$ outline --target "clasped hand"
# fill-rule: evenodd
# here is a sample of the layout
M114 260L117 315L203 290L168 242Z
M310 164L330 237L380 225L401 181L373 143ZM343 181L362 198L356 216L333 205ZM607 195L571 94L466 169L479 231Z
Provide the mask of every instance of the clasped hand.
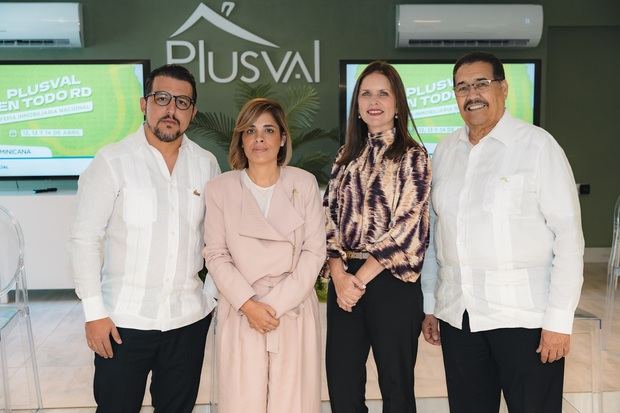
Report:
M356 305L360 298L364 295L366 286L355 275L344 272L340 274L332 274L332 281L334 285L337 297L337 302L340 308L348 312L352 312L352 308Z
M249 323L250 327L262 334L275 330L279 325L279 319L276 318L276 311L269 305L250 299L243 304L240 309L246 317Z
M422 323L422 333L425 340L429 343L433 345L440 345L441 343L439 327L439 322L437 318L432 314L426 314L424 319Z

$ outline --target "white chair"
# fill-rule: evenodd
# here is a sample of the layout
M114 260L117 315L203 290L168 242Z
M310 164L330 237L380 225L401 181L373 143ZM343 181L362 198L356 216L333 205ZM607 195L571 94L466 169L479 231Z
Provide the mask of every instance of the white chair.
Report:
M615 304L617 296L618 279L620 276L620 195L616 201L614 210L613 221L613 235L608 267L608 275L606 297L606 307L605 309L603 343L604 349L608 350L611 343L611 335L613 327L613 321L615 309Z
M578 374L578 377L573 378L579 387L583 387L580 390L581 396L579 412L583 410L588 412L597 413L602 411L602 403L601 382L602 378L601 341L601 332L602 322L600 317L579 308L577 308L574 315L574 321L571 342L571 350L566 360L567 366L572 364L574 367L573 372ZM565 399L570 398L570 394L565 394ZM587 395L585 399L582 397Z
M217 317L217 306L213 311L211 324L208 336L207 349L211 351L211 361L208 366L210 379L210 393L208 405L209 407L209 413L217 413L218 409L217 396L218 389L217 376L217 352L216 339Z
M0 380L0 412L11 412L17 409L35 412L42 408L42 400L34 347L34 343L28 305L28 296L24 266L24 242L21 227L13 215L5 208L0 205Z

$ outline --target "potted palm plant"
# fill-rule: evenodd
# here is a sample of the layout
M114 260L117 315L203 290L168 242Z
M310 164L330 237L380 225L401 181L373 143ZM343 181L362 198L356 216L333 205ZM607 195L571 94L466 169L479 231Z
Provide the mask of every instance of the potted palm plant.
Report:
M240 81L235 94L235 101L238 110L248 100L259 97L276 99L282 104L287 116L287 121L292 135L293 155L290 164L296 166L314 174L320 185L325 185L329 178L329 167L332 161L332 154L335 150L338 142L338 134L337 129L312 128L312 124L319 107L319 98L315 88L311 85L304 85L287 88L286 94L281 98L276 95L271 84L261 84L251 85ZM226 159L233 131L236 115L231 115L219 112L198 112L187 131L187 135L195 142L215 155L224 171L229 168ZM323 141L328 141L327 150L322 146L311 144Z

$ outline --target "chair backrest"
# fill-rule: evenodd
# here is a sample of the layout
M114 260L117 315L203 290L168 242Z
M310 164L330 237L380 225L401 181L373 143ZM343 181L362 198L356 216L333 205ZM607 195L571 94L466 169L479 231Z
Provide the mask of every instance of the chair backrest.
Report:
M608 273L617 277L620 277L620 195L616 201L614 210L613 223L613 235L609 261L608 268Z
M24 243L22 230L19 223L10 211L0 205L0 297L4 296L11 290L22 287L20 279L24 270Z

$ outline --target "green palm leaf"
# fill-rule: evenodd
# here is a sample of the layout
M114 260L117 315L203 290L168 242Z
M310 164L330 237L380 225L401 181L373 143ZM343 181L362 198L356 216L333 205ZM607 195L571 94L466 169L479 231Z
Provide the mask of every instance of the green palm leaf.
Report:
M320 152L316 152L312 153L305 153L298 157L294 157L291 163L291 165L301 168L313 174L316 178L319 184L326 184L329 179L329 175L325 168L331 166L331 159L327 154Z
M271 84L266 83L253 85L243 82L239 82L236 89L235 96L235 102L239 109L248 101L255 98L267 98L274 99L275 95Z
M319 141L317 140L326 139L338 142L338 133L337 129L331 129L327 130L319 128L316 128L293 136L292 145L293 143L293 149L297 149L310 142Z
M225 148L228 148L234 129L234 120L229 116L223 113L207 112L198 112L188 128L188 136L199 139L212 141L217 144Z
M286 112L287 120L290 129L297 131L311 127L315 116L319 109L319 98L316 89L311 85L304 85L288 89L288 93L283 105Z
M339 142L338 129L325 129L317 128L309 130L319 109L319 97L313 85L304 85L286 89L286 97L282 100L278 99L272 84L248 84L240 81L236 86L235 101L239 108L249 100L260 97L275 99L281 102L286 114L293 141L294 152L291 164L314 174L320 184L326 184L329 178L329 167L333 159L328 153L323 152L326 148L321 145L327 142ZM232 117L223 113L205 112L199 112L191 123L187 131L187 135L198 144L213 153L218 159L221 166L225 169L227 154L234 128L236 113ZM315 143L302 150L298 150L309 143Z
M228 170L228 165L227 160L228 150L234 127L234 120L229 116L222 113L202 112L198 112L195 118L190 124L186 133L188 137L200 146L215 155L222 170Z

